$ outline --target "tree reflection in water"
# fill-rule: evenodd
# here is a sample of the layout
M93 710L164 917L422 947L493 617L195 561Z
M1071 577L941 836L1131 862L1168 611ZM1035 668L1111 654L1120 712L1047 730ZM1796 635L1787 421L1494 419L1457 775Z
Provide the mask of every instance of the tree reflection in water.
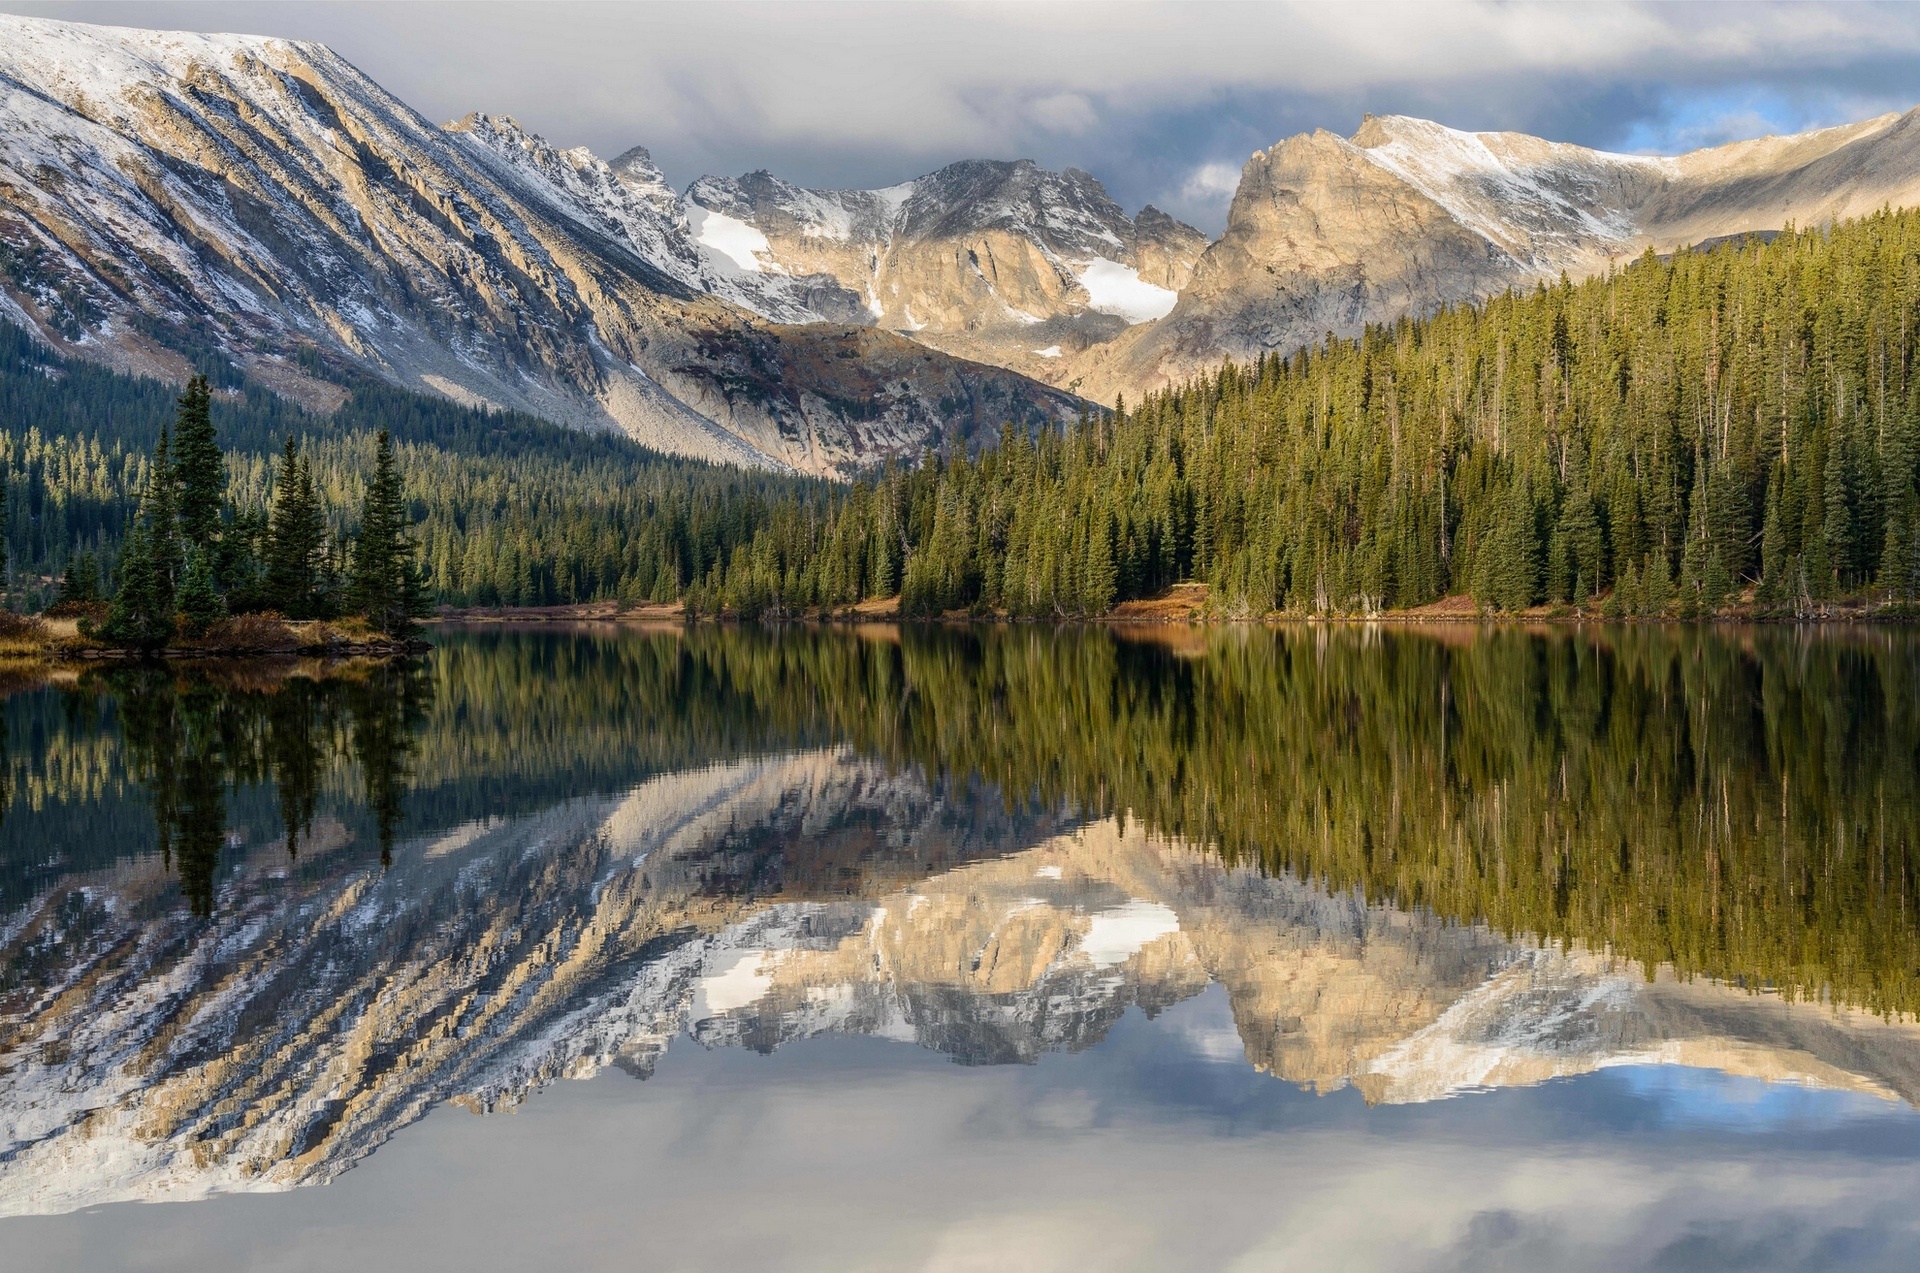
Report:
M275 790L288 854L297 858L300 843L311 831L323 782L336 767L348 763L357 771L361 799L374 818L381 863L388 866L404 813L403 798L432 686L418 660L396 660L274 675L273 670L230 671L152 667L120 669L86 678L75 695L109 694L118 705L128 774L146 789L151 803L157 849L170 868L177 869L182 893L198 916L212 913L221 854L228 840L227 793L231 787L270 782Z

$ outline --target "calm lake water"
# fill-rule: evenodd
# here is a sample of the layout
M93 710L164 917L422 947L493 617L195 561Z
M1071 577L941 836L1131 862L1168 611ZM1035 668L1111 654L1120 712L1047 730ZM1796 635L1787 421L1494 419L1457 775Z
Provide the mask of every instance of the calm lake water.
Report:
M103 672L7 687L0 843L0 1269L1904 1269L1920 1241L1920 639L1895 631L871 628L839 631L512 629L438 633L435 652L411 665Z

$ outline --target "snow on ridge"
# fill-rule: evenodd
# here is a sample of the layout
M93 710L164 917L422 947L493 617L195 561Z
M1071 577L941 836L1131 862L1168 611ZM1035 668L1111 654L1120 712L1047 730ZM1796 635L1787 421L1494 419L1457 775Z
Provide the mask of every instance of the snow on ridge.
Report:
M1515 134L1466 132L1412 117L1394 116L1375 120L1388 139L1384 144L1355 147L1368 161L1400 178L1446 210L1456 221L1525 264L1550 269L1585 244L1616 245L1630 241L1638 231L1625 209L1607 207L1603 188L1608 181L1635 171L1664 175L1672 167L1669 159L1609 153Z

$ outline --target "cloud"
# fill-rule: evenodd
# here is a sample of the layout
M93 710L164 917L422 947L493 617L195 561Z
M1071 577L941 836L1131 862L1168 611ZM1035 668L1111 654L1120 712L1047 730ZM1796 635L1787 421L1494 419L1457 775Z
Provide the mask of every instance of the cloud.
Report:
M1186 205L1210 206L1229 202L1237 189L1241 171L1241 166L1226 162L1210 162L1199 165L1190 172L1179 189L1177 200Z
M0 7L92 21L251 31L323 40L424 113L440 120L478 109L511 114L558 142L612 154L645 143L676 180L766 166L806 185L888 184L965 156L1021 157L1094 171L1125 205L1180 195L1195 164L1265 146L1302 127L1352 131L1363 111L1420 113L1459 127L1516 129L1615 149L1716 135L1694 102L1758 102L1751 120L1728 113L1724 128L1826 124L1920 101L1920 6L1774 4L1697 6L1508 3L1264 4L705 4L593 5L221 3L31 4L0 0ZM1195 186L1191 199L1170 210L1219 220L1225 205L1211 186Z
M1036 100L1029 106L1029 113L1039 126L1050 132L1077 136L1089 131L1097 125L1098 117L1086 97L1078 93L1058 93Z

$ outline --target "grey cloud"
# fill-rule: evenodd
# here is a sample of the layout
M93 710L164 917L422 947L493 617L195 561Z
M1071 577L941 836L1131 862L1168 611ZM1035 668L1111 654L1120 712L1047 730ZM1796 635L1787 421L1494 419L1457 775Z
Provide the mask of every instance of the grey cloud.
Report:
M5 4L18 11L137 25L256 31L325 41L429 116L448 119L475 109L511 114L555 141L611 154L645 143L677 182L764 166L807 185L886 185L964 156L1028 157L1095 171L1130 208L1150 199L1216 229L1226 208L1216 183L1195 178L1209 165L1239 167L1251 150L1304 127L1352 131L1362 110L1417 112L1463 128L1513 128L1600 146L1666 149L1752 129L1813 127L1920 101L1920 8L1875 5L1207 4L1018 5L369 5L168 3Z

